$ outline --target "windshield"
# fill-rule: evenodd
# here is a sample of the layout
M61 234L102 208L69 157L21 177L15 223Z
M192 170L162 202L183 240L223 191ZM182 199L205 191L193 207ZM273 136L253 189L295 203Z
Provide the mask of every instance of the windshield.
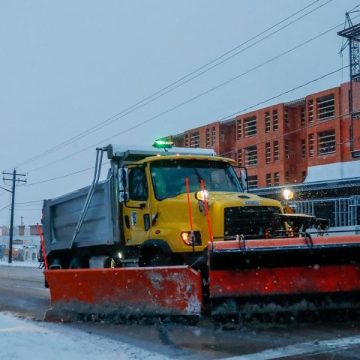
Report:
M228 192L241 192L243 191L235 172L231 165L220 161L202 160L162 160L154 162L151 166L151 174L156 198L160 200L178 195L186 192L185 178L188 176L190 191L195 192L201 190L200 181L204 179L205 189L209 191Z

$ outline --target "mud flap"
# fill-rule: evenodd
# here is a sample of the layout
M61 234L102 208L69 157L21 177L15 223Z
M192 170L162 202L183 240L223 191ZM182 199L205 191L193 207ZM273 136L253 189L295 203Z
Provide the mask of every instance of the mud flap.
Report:
M200 273L186 266L175 266L173 267L139 268L105 269L45 270L45 277L49 285L52 306L46 315L46 320L55 320L68 321L74 319L74 315L83 314L94 316L119 317L178 316L200 317L202 306L202 283Z

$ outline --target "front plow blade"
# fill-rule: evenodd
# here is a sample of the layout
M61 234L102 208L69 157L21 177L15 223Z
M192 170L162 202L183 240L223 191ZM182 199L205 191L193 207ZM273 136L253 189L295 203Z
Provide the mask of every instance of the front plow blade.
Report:
M202 304L202 287L200 274L189 267L183 266L176 266L172 267L104 269L49 270L44 273L50 289L52 307L45 317L49 320L71 320L79 314L84 315L97 315L108 318L133 318L159 316L188 316L193 318L200 316Z
M227 306L220 306L214 311L235 312L235 304L244 303L252 299L257 302L262 299L266 302L271 302L271 299L279 299L287 304L290 298L296 299L301 302L306 298L333 295L339 299L343 294L347 298L353 294L359 299L360 285L360 236L348 236L346 237L317 237L310 240L302 238L269 239L241 241L227 241L209 244L209 288L210 298L213 304L231 304Z

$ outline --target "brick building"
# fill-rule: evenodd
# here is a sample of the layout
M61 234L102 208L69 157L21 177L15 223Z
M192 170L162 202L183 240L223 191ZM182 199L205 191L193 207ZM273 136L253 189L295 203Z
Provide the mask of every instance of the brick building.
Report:
M308 95L304 98L285 103L281 103L237 116L233 119L221 122L215 122L172 136L176 146L213 148L218 154L232 158L237 162L238 166L246 166L248 172L249 188L259 188L301 183L305 181L316 181L315 177L322 165L341 164L357 160L352 157L350 145L349 82L336 87ZM354 122L353 137L354 149L360 149L360 120ZM356 96L354 104L360 105L360 96Z

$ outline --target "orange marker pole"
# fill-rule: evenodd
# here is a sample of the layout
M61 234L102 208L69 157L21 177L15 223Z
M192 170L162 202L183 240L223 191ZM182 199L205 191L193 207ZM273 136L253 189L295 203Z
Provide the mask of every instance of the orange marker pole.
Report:
M42 233L42 230L39 224L37 222L37 228L38 234L40 238L40 241L41 249L44 261L45 270L48 270L48 265L46 256L45 247L44 241Z
M189 179L187 176L185 179L185 183L187 195L188 213L189 217L190 229L191 231L190 238L192 242L193 252L195 251L195 245L193 229L192 212L191 207L190 196L190 192Z
M192 212L191 208L190 197L190 193L189 180L187 176L185 179L185 183L187 195L188 213L189 217L190 229L192 233L193 231Z
M207 221L209 234L210 240L210 242L213 242L213 235L211 223L209 213L208 203L207 198L205 195L205 186L203 178L201 181L201 188L204 194L204 199L205 213Z

